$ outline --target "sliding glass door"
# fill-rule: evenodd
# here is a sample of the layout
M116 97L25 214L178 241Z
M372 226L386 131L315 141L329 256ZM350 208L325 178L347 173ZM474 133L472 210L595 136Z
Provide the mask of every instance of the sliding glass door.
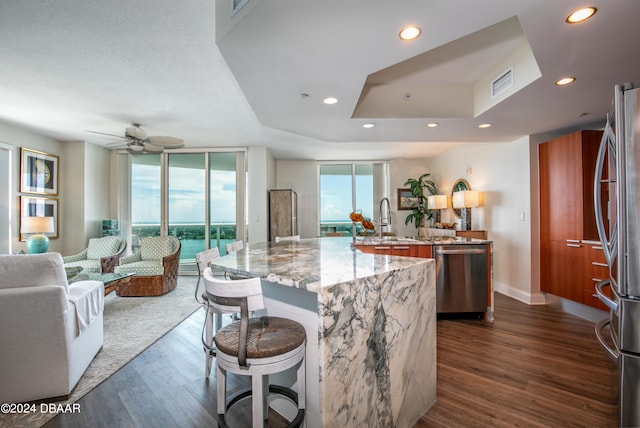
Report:
M196 271L195 254L209 248L218 247L221 254L225 254L225 244L245 237L244 206L237 206L244 203L244 152L172 152L158 155L131 155L131 227L133 250L139 237L170 235L180 238L182 246L180 260L180 272Z
M161 158L159 154L155 155L139 155L131 156L131 238L130 245L133 252L139 250L139 240L145 237L161 235L162 202L161 183Z
M168 155L168 192L167 211L168 235L179 237L181 244L181 267L195 263L195 254L202 251L206 248L206 209L206 171L205 166L206 154L200 153L173 153Z

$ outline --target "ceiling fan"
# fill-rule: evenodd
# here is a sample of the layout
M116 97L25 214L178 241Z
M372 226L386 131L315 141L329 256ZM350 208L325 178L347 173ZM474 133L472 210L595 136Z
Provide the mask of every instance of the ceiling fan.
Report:
M125 135L123 136L93 131L89 132L116 137L125 141L121 142L119 141L106 144L109 146L120 145L124 145L129 153L134 154L155 154L163 152L166 149L174 149L184 147L184 141L178 138L166 136L148 136L139 123L133 123L125 129Z

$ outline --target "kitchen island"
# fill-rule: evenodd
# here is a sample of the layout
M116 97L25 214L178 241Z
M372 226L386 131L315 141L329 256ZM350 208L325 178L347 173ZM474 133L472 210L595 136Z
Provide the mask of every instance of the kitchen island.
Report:
M372 427L411 427L436 401L436 344L435 267L432 259L369 254L358 251L352 245L352 238L332 238L254 244L236 253L214 260L212 264L231 273L262 278L265 302L269 315L289 317L304 325L307 333L306 372L307 427L363 426ZM290 387L295 377L290 373L273 381ZM287 416L287 407L276 402L271 406Z

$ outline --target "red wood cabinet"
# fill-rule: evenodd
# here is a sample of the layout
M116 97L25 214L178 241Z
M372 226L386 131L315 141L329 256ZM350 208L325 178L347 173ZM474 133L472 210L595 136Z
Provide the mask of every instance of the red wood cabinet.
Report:
M432 245L407 245L403 244L385 245L384 244L378 245L361 245L355 244L356 248L362 252L366 253L413 257L432 258Z
M456 230L456 236L460 237L471 238L487 240L487 232L484 230Z
M578 302L594 305L586 296L584 257L591 257L591 253L581 241L586 240L597 240L593 198L593 185L596 159L602 131L579 131L539 145L540 237L541 290Z

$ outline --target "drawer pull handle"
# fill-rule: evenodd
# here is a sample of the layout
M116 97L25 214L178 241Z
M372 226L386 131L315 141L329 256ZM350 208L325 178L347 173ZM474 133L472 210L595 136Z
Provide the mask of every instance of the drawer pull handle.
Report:
M599 282L603 280L599 278L598 278L592 278L593 283L594 282Z
M601 246L593 246L592 249L597 250L603 250L603 247Z
M388 250L392 248L389 246L374 246L374 249L377 250Z
M568 239L567 238L566 242L574 243L578 243L582 242L580 240Z
M394 250L395 249L400 250L408 250L411 248L408 246L395 246Z
M581 248L581 245L577 244L566 244L567 247L580 248Z
M596 262L592 262L592 265L597 266L603 267L607 267L609 266L605 263Z

